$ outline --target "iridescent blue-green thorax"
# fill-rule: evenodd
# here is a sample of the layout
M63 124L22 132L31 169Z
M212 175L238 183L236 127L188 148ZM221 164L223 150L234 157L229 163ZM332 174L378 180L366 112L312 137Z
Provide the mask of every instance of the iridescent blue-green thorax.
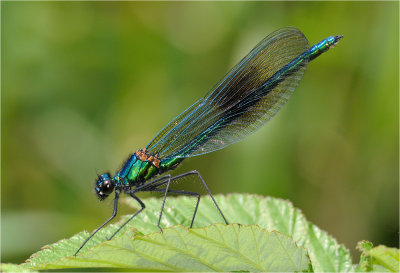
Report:
M125 186L132 187L141 185L158 175L172 169L178 165L184 158L159 159L157 155L152 155L147 153L145 148L144 150L139 149L139 150L131 155L121 169L115 176L113 180L115 181L115 186Z

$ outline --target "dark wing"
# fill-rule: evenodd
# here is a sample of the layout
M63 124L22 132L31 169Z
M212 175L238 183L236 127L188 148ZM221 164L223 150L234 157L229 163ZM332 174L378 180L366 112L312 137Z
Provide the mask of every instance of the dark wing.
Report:
M299 58L309 47L307 40L299 29L292 27L288 27L277 30L266 37L245 57L232 69L219 84L203 98L195 103L172 121L156 135L146 148L151 153L158 153L160 158L186 157L204 154L220 149L239 141L255 131L276 114L287 101L303 76L307 63L307 58Z

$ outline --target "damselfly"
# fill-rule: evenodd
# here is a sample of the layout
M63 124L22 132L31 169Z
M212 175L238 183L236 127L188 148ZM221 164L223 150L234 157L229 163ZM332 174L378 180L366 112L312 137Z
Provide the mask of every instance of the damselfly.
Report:
M76 252L75 256L88 241L95 234L116 216L120 194L123 192L137 201L141 208L134 214L115 232L111 238L124 226L136 216L145 209L145 205L136 194L140 192L163 192L163 199L157 225L161 229L160 223L167 194L172 193L197 197L197 201L190 227L193 225L200 199L200 193L171 189L170 185L172 181L176 181L186 176L198 176L226 224L228 223L201 175L196 170L175 176L167 175L154 179L158 175L162 174L178 166L185 158L204 154L224 148L229 145L239 141L255 131L274 116L287 101L301 79L308 63L330 48L335 46L342 36L332 36L311 47L301 31L293 27L286 27L273 32L265 38L226 75L212 90L169 123L156 135L144 149L139 149L129 157L119 172L112 176L108 173L100 175L95 182L95 192L101 201L115 191L114 209L111 217L91 234Z

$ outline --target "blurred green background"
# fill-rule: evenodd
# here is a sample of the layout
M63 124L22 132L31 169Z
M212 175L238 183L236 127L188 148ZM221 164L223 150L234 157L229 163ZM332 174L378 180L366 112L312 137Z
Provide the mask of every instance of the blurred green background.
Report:
M217 152L187 160L175 173L196 169L200 171L214 194L235 192L254 193L288 199L304 212L308 219L329 233L355 253L356 242L365 238L376 244L398 246L399 234L398 134L399 44L399 2L391 2L112 2L1 2L1 18L2 90L1 105L2 114L1 253L3 262L22 262L42 246L70 236L84 229L93 230L111 215L112 199L101 203L96 199L92 188L96 172L110 171L114 173L129 154L145 146L164 125L203 95L267 34L283 26L295 26L302 30L312 45L331 35L345 35L337 47L312 62L291 99L278 115L258 132L239 143Z

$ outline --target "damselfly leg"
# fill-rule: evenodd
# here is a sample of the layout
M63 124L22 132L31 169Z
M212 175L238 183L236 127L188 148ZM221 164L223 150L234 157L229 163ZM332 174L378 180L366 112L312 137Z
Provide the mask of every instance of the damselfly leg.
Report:
M117 214L118 205L118 201L120 192L121 191L117 190L115 192L114 204L114 208L113 211L112 216L99 227L87 238L75 253L74 255L75 257L78 253L93 236L107 224L113 219L114 219Z
M228 226L228 222L225 217L221 210L204 180L200 174L197 170L193 170L170 178L164 178L167 180L161 181L156 182L158 183L153 183L149 184L147 189L143 189L140 191L160 192L164 192L164 198L162 204L158 222L158 228L162 231L160 224L166 200L167 194L170 193L181 195L197 196L197 200L190 227L192 228L197 211L199 205L200 199L200 195L199 193L180 190L169 189L171 182L176 181L182 181L181 178L186 177L192 175L197 175L210 196L215 205L223 219ZM166 185L165 188L158 188L164 186L162 185Z
M186 191L173 189L170 189L171 182L178 181L182 181L181 178L186 177L192 175L197 175L210 196L223 219L228 226L228 222L225 217L221 210L204 180L198 171L194 170L172 177L171 175L167 175L156 179L143 185L131 190L131 192L127 192L140 203L142 208L131 217L118 228L118 230L108 239L111 239L127 224L138 214L146 207L141 200L137 197L132 196L133 193L142 192L163 192L164 196L160 212L157 227L162 231L160 224L166 200L167 194L171 193L179 195L184 195L193 196L197 197L196 205L194 211L191 222L190 227L192 229L194 221L198 208L200 200L200 194L195 192ZM164 186L165 184L165 188L159 188Z
M122 228L134 218L141 212L145 209L145 205L141 200L141 199L136 196L132 193L129 193L129 195L133 198L140 204L141 208L141 209L136 212L125 222L113 233L111 237L107 238L107 240L111 240Z
M148 183L138 187L125 192L128 194L133 198L140 204L141 208L140 210L135 213L125 222L113 233L111 237L106 239L110 240L127 224L141 212L145 209L145 204L141 201L142 200L135 195L135 193L144 191L146 191L142 189L147 187L162 182L166 179L170 179L171 175L169 174L164 176L163 176L156 179Z
M197 198L196 204L195 208L191 222L190 227L191 229L193 226L194 221L197 211L200 200L200 195L199 193L186 191L180 190L168 189L168 193L171 193L179 195L185 195L198 197ZM162 212L164 208L164 201L160 212L158 223L158 227L162 233L162 229L160 225L161 220ZM156 189L151 190L152 192L156 191L157 192L162 192L166 193L166 189L163 188L159 189L158 188Z

